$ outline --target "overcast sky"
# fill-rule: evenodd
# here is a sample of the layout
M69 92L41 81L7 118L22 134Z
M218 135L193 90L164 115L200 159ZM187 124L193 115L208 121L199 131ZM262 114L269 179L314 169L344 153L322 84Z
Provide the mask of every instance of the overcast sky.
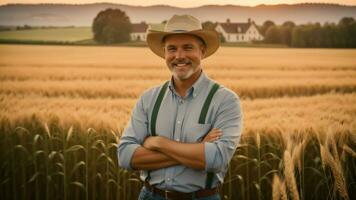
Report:
M314 1L306 0L203 0L174 0L176 1L170 0L111 0L75 0L77 1L69 0L0 0L0 4L17 3L67 3L71 4L75 3L76 4L90 3L101 2L109 2L122 4L133 5L137 5L144 6L161 4L174 6L181 7L193 7L210 4L215 4L224 5L229 4L238 5L253 6L261 4L283 4L281 3L291 4L308 2L329 3L334 3L348 5L356 5L356 0L312 0Z

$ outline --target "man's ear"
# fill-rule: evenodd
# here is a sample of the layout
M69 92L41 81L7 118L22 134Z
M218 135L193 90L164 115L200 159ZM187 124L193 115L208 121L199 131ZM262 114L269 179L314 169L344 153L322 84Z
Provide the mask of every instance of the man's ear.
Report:
M163 41L161 44L161 47L163 50L165 54L166 49L165 48L165 43Z
M201 45L202 58L203 57L204 57L206 53L206 49L207 49L205 45Z

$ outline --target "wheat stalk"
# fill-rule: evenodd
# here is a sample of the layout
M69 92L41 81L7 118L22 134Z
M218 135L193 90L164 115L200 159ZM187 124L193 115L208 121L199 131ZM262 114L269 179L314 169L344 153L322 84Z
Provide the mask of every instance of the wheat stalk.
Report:
M328 165L330 168L332 172L335 182L335 186L336 188L339 192L341 196L345 199L349 199L346 187L346 183L343 175L342 170L340 166L337 162L332 156L330 152L321 144L320 145L320 153L322 160L324 168Z
M287 194L286 190L285 181L283 181L280 183L280 187L281 199L284 200L288 200Z
M272 199L275 200L280 200L280 195L281 195L280 193L281 181L278 175L275 174L273 178L272 187Z
M286 179L287 186L288 188L291 192L294 200L299 200L299 195L295 179L294 172L294 166L291 158L290 153L287 149L284 153L284 172Z
M347 145L345 145L347 144L343 145L343 150L349 154L353 157L355 157L356 159L356 152Z

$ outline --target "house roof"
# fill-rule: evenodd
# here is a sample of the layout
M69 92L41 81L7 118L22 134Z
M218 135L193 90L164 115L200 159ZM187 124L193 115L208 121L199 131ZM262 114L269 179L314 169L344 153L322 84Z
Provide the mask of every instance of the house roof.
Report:
M246 33L246 32L251 25L250 23L219 23L226 33ZM240 27L241 32L238 32L238 30Z
M144 22L140 23L136 24L138 23L134 24L132 24L132 32L135 33L146 33L146 31L148 27L149 26L145 23Z
M159 24L150 24L149 26L150 30L160 31L164 31L165 24L161 23Z

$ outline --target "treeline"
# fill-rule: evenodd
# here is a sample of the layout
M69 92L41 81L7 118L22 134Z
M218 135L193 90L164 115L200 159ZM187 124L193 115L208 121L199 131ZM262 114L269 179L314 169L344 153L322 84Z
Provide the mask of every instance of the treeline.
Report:
M267 43L280 44L284 44L293 47L321 47L344 48L356 48L356 21L351 17L343 17L337 24L333 23L326 23L322 25L318 23L299 25L295 25L295 23L288 21L280 25L275 25L275 23L271 21L265 21L263 25L259 27L261 32L265 37L264 42Z

